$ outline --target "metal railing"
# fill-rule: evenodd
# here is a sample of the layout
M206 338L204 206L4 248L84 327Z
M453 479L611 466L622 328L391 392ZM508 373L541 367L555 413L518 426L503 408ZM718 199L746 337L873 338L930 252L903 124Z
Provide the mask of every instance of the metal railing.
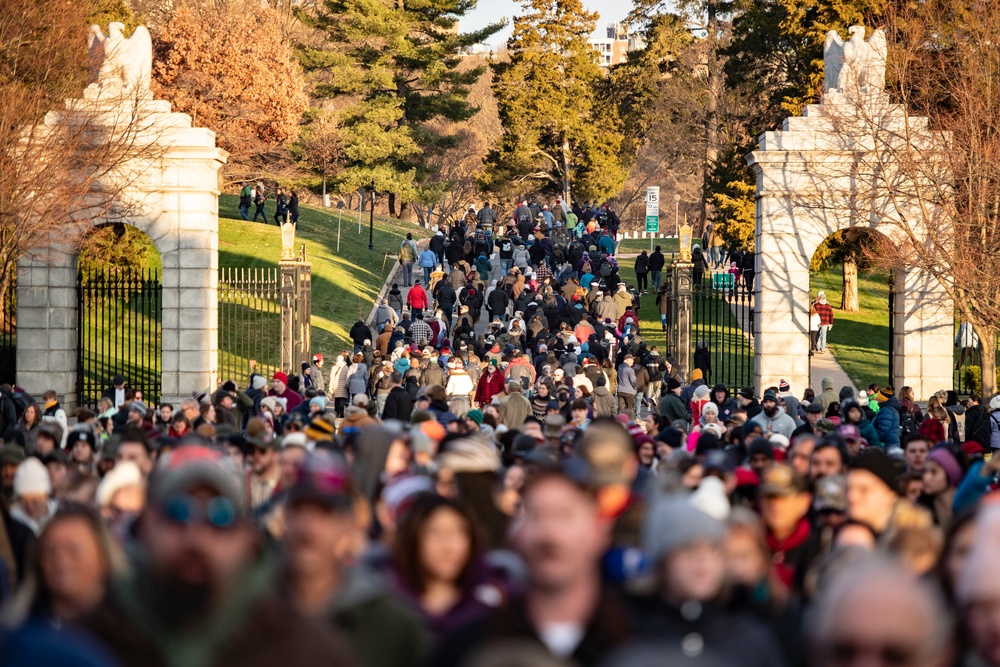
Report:
M219 381L234 380L241 388L247 386L249 375L255 372L268 377L280 368L281 318L280 269L274 268L221 267L219 276L218 289L219 355Z
M161 394L162 307L162 288L159 271L123 268L103 271L79 271L77 279L78 308L77 317L78 355L77 372L78 405L95 409L103 391L110 386L115 375L122 374L131 388L143 391L143 400L150 405L156 405Z
M732 274L705 272L701 275L695 274L692 297L692 326L691 339L694 349L692 368L698 367L707 358L710 369L705 378L706 384L722 383L733 389L754 384L753 332L753 293L747 289L742 281L736 282ZM704 349L698 350L703 343Z

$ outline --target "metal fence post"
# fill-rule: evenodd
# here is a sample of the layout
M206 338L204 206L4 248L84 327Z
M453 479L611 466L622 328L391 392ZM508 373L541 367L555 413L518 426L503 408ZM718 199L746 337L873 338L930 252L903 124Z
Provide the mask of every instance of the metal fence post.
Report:
M280 370L287 372L296 370L296 349L295 345L296 333L296 293L299 265L296 260L282 260L279 262L281 283L280 294L280 325L281 329L280 344Z
M296 302L297 306L296 319L296 340L297 362L311 362L311 264L306 262L305 247L303 243L298 262L296 289Z
M680 368L681 376L686 380L690 379L692 352L692 341L691 337L692 321L692 301L693 287L692 283L693 265L690 261L677 260L672 267L673 274L675 334L675 345L674 354Z

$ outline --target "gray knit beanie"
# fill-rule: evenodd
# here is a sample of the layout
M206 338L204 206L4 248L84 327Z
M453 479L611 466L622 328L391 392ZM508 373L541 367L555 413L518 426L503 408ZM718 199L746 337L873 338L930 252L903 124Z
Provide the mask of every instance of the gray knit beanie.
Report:
M658 562L664 557L676 550L702 540L720 542L724 539L725 533L722 523L691 504L689 496L672 494L656 498L647 508L643 529L643 545L644 549L653 562Z

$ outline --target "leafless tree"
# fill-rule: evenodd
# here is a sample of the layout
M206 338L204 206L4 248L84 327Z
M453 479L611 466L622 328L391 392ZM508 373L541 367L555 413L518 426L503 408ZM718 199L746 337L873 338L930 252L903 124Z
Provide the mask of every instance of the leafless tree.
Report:
M157 160L157 138L146 103L138 97L94 100L80 99L87 76L86 18L92 8L87 2L68 4L54 0L10 0L0 14L0 158L0 299L5 299L14 277L17 263L29 251L55 243L72 249L78 248L86 231L98 220L125 220L144 204L127 198L124 194L145 175L146 167ZM0 300L0 313L6 313L5 303ZM3 320L0 325L8 328L12 323Z
M853 224L871 225L883 233L865 248L866 258L873 267L886 270L913 269L937 281L954 304L955 314L972 325L980 338L983 395L988 396L996 392L996 343L1000 325L1000 251L996 250L1000 231L1000 49L1000 14L992 3L978 0L930 0L890 9L881 20L889 37L886 96L867 90L849 91L854 103L831 106L831 145L816 146L820 150L851 151L854 157L848 172L832 166L816 171L809 204L836 215L850 216Z

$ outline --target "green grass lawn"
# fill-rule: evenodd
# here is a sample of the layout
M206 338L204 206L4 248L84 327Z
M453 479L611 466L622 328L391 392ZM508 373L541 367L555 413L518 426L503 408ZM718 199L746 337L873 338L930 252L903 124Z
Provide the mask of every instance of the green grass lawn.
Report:
M429 236L427 230L412 223L375 216L373 250L368 250L368 215L363 216L362 234L358 235L358 213L345 210L342 221L339 254L337 250L338 220L337 209L323 210L301 207L295 247L305 242L307 259L312 265L312 350L325 354L334 354L349 346L348 331L358 317L366 317L394 261L388 254L394 254L408 231L417 239ZM277 268L281 249L280 231L276 225L241 221L237 195L220 195L219 267ZM220 330L220 348L225 344L225 332Z
M828 336L828 345L835 358L857 387L862 388L872 383L885 384L889 376L888 361L889 341L888 278L887 274L870 271L859 271L858 286L860 312L850 313L839 310L842 302L842 270L839 264L811 274L810 287L813 298L821 290L825 291L828 300L835 310L835 324Z
M632 254L633 253L638 254L644 250L650 252L650 239L623 239L619 247L618 253ZM678 248L678 240L675 238L657 238L652 240L653 246L659 245L664 254L677 252Z

